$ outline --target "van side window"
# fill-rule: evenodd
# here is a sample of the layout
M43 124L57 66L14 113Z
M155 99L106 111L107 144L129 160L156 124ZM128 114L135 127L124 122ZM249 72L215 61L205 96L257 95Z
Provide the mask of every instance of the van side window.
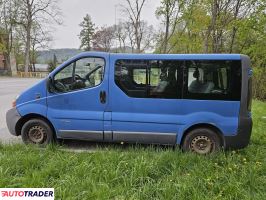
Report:
M141 84L146 84L146 67L145 69L141 69L135 68L137 69L133 69L133 80L138 84L143 85Z
M115 82L118 87L126 94L131 97L142 98L154 98L175 99L180 98L181 92L178 85L178 80L182 75L181 69L182 61L168 60L120 60L116 62L115 69Z
M187 80L185 98L200 99L206 99L229 100L240 100L241 74L240 72L241 64L239 61L207 61L196 60L192 61L186 61L187 71Z
M103 58L86 57L88 58L83 58L73 62L67 66L57 73L54 77L54 90L57 92L67 92L77 90L94 87L98 85L103 81L104 69L105 62Z

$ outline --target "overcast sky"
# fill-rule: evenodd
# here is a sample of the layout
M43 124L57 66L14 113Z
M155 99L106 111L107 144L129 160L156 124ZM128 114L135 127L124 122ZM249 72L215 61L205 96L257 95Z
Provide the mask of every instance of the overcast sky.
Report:
M121 9L119 6L115 9L116 6L124 2L126 0L59 0L59 6L63 15L63 25L59 26L55 26L55 30L53 35L54 41L51 47L54 48L79 48L80 42L78 36L81 29L79 25L83 19L83 17L87 14L91 15L93 22L97 25L95 26L111 25L115 24L115 10L117 11L117 21L124 18L121 14ZM146 4L143 11L143 19L148 21L148 22L156 27L159 23L155 16L155 12L156 8L160 5L160 0L147 0Z

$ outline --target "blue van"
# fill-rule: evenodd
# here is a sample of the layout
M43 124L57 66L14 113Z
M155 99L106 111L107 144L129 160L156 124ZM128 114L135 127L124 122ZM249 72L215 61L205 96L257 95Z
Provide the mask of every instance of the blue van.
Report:
M22 140L27 144L31 143L41 145L45 145L59 139L73 139L104 142L115 142L161 144L166 145L180 145L183 150L204 154L210 153L223 148L242 148L248 145L252 129L251 106L251 78L252 72L250 60L247 56L236 54L136 54L115 54L96 52L84 52L74 57L57 67L49 76L21 94L14 103L14 108L8 111L6 117L9 130L13 135L22 136Z

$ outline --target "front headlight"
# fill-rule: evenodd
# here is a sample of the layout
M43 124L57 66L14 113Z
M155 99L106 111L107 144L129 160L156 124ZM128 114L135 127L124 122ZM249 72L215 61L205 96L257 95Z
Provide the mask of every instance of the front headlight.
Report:
M15 96L17 97L12 101L12 107L15 108L16 106L16 102L19 97L19 95Z

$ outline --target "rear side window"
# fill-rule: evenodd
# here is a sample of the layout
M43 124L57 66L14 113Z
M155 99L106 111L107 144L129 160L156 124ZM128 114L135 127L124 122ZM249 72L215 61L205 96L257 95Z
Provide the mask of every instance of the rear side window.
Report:
M180 86L178 83L182 75L181 66L183 62L182 61L168 60L120 60L116 62L115 69L115 82L118 87L126 94L131 97L140 98L154 98L175 99L180 98L181 92Z
M186 67L185 80L186 82L184 90L184 98L195 99L233 100L240 100L241 94L241 61L211 61L193 60L191 61L186 61Z

